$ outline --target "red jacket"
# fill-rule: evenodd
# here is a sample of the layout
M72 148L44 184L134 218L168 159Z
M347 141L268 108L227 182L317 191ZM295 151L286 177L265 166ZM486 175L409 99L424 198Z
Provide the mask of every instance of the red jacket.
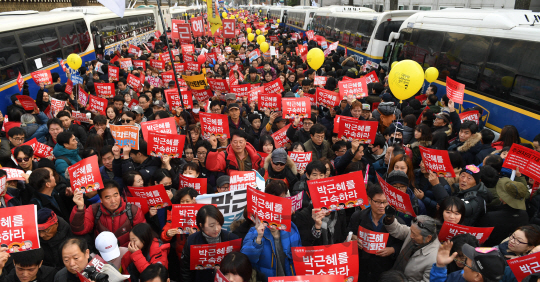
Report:
M131 209L133 216L133 224L131 224L125 211L126 207L126 204L122 198L121 203L119 208L111 214L101 203L97 203L82 210L78 210L76 205L73 208L70 218L70 223L71 229L74 235L84 235L94 231L94 236L96 236L103 231L109 231L115 234L119 242L120 246L127 247L129 242L129 232L131 231L132 227L140 223L146 222L144 215L141 210L134 205L131 205ZM102 213L98 225L100 226L95 226L95 221L93 207L100 208Z
M167 257L169 252L170 244L164 244L160 246L157 238L154 238L149 250L149 256L150 260L148 261L143 254L141 250L138 250L132 253L128 251L122 258L121 262L122 270L122 274L129 274L128 269L129 265L133 262L139 273L142 273L148 266L152 264L159 263L163 265L168 269L168 261Z
M187 240L188 234L177 234L175 243L171 247L176 253L179 259L181 258L183 249ZM172 220L171 211L167 210L167 220L162 230L163 230L161 234L161 238L163 242L170 242L174 238L172 237L168 237L167 235L167 231L171 229L171 224Z
M238 163L234 152L230 144L227 148L225 152L209 152L206 161L206 168L210 171L219 171L224 172L228 174L230 170L239 170ZM251 144L246 142L246 146L245 148L251 160L252 165L252 169L257 170L264 166L263 165L262 157L258 154L256 150Z

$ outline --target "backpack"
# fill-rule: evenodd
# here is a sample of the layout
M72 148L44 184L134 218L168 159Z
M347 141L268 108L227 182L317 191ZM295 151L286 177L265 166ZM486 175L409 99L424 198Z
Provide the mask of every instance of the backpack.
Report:
M126 207L117 217L122 215L125 213L128 218L130 225L129 230L123 232L124 234L130 231L133 226L133 214L137 212L138 211L138 207L133 205L130 203L126 203ZM101 208L100 207L101 203L97 203L92 205L92 210L94 217L94 228L101 225L99 225L99 220L101 217L103 213ZM117 238L123 234L118 232L118 231L122 232L122 228L118 228L116 231L108 230L109 231L113 233Z

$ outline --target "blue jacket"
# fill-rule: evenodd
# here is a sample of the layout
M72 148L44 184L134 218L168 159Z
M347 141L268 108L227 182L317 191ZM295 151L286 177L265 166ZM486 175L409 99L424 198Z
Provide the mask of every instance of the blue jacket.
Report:
M430 282L467 282L463 277L463 270L453 272L447 275L447 271L446 267L441 268L436 266L436 262L431 269L430 274ZM509 266L505 267L504 275L499 282L517 282L517 281Z
M53 155L57 158L55 162L56 171L58 172L60 176L64 177L65 176L65 172L68 167L68 166L73 165L78 162L82 160L78 153L78 149L71 150L67 149L63 146L58 144L56 144L53 150ZM60 156L66 157L71 163L72 164L68 164L65 160L59 158Z
M277 276L277 272L276 263L277 265L276 250L274 244L274 239L271 232L268 228L265 229L261 245L256 243L257 235L257 231L255 227L251 227L243 242L241 252L247 255L252 265L258 272L263 274L267 277L273 277ZM294 247L301 247L301 243L300 234L295 224L291 222L291 232L280 231L281 243L286 256L286 260L284 263L284 269L286 276L292 276L296 275L295 273L291 248Z

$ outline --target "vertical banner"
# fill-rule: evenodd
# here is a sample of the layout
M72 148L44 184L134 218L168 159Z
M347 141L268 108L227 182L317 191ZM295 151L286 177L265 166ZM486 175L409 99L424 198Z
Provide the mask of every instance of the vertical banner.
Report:
M265 193L252 187L247 187L247 210L248 216L253 222L260 221L268 228L276 230L280 230L290 232L291 230L291 225L292 203L289 199Z
M237 239L235 240L213 244L191 245L190 248L190 270L219 269L219 266L224 256L231 252L236 251L240 251L242 243L242 239Z
M300 210L302 207L302 202L304 191L301 191L300 193L294 196L288 197L286 198L290 200L291 200L292 209L292 213L293 212Z
M371 71L371 72L365 75L364 77L366 80L366 84L372 83L376 83L379 82L378 76L377 75L375 71Z
M446 92L449 99L453 101L457 104L463 104L465 85L456 81L452 80L448 75L446 78Z
M255 171L241 171L231 170L230 173L230 177L229 190L232 191L240 190L244 190L251 186L252 187L257 187L256 179L256 175Z
M385 249L389 238L389 233L385 233L372 231L362 227L363 226L359 226L357 235L362 245L362 249L366 252L372 254L376 254L380 250Z
M171 218L171 229L178 229L179 234L189 234L190 229L195 232L199 231L196 222L196 216L200 208L206 205L204 204L176 204L172 205Z
M455 177L455 173L449 158L449 154L447 150L439 150L427 148L421 146L419 147L422 159L427 170L434 172L440 177Z
M182 23L178 25L178 33L180 41L181 42L187 43L192 42L192 39L190 29L190 24L188 23Z
M151 131L156 133L173 134L177 134L178 132L176 128L176 123L173 116L168 118L162 119L145 122L141 123L141 130L143 134L143 139L147 141L149 137L148 133Z
M235 32L235 19L223 19L223 37L226 38L234 38L236 37Z
M311 118L311 104L309 98L305 97L301 98L282 98L283 114L283 119L289 119L294 118L298 116L302 118Z
M32 204L33 205L26 205L1 208L0 211L0 218L2 233L0 239L0 244L7 246L7 253L11 253L41 248L40 247L40 242L38 234L37 213L37 206Z
M204 32L204 29L203 18L201 17L190 18L191 28L191 30L194 37L199 37L203 36Z
M83 87L79 87L81 86L77 87L78 91L78 99L80 104L84 107L88 104L89 97L87 93L83 90Z
M103 184L101 175L99 169L98 159L97 154L93 156L89 157L82 160L73 165L68 167L68 172L69 172L71 188L75 191L79 191L83 193L93 192L103 188Z
M111 123L110 128L111 134L114 139L116 144L121 147L126 146L130 146L132 149L139 150L139 129L137 126L123 125L112 125Z
M147 154L151 156L158 157L162 157L166 155L170 156L172 158L181 158L183 151L186 135L171 134L157 133L153 131L148 131L147 148Z
M179 189L186 187L191 187L195 189L199 194L200 195L206 194L207 192L207 179L205 178L195 178L187 177L181 174L179 176Z
M310 192L314 208L324 209L334 211L366 205L368 201L362 171L358 171L342 175L316 180L311 180L307 181L308 188Z
M494 228L495 227L474 227L466 226L455 224L445 221L439 233L438 237L440 242L444 242L449 240L456 236L456 235L468 233L475 237L478 241L482 244L488 239Z
M370 144L374 142L376 135L378 127L378 121L364 121L352 118L353 119L344 119L340 122L338 134L338 138L344 139L347 141L359 140L361 144Z
M202 137L206 140L208 140L210 136L214 135L219 138L229 138L230 136L228 118L228 116L223 114L217 114L201 112L199 114L201 125L202 133Z
M304 171L309 163L312 161L312 152L295 152L289 151L288 154L291 159L295 164L296 167L298 171Z
M296 274L315 276L331 274L336 275L342 275L347 278L346 282L353 281L358 281L359 268L358 255L358 249L357 242L346 242L338 244L320 246L306 247L293 247L292 250L293 261ZM350 277L354 280L349 280Z
M384 180L377 174L377 178L382 189L387 199L388 203L399 211L404 213L412 217L416 217L410 198L407 194L395 188L389 184Z
M136 195L137 197L146 199L149 207L155 207L159 209L164 207L171 206L172 204L162 183L154 186L142 187L128 187L128 188L132 195Z
M108 77L113 79L113 81L118 81L119 79L119 68L115 66L111 65L108 65Z
M19 89L19 91L21 91L24 85L25 80L24 79L21 74L19 70L19 73L16 81L17 83L17 85Z

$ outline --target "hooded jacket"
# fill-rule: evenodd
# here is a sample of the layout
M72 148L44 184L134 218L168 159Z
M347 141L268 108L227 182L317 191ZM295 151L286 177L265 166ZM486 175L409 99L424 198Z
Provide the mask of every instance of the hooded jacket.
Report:
M413 157L412 158L413 168L418 168L422 159L422 158L419 147L421 146L426 148L430 148L433 142L429 141L415 141L415 142L411 144L410 148L412 152Z
M481 141L481 137L482 137L480 133L476 133L464 142L460 142L459 138L452 143L448 149L449 151L453 151L457 150L461 155L463 160L466 165L475 163L476 155L483 149Z
M270 179L286 179L290 192L295 185L297 181L298 182L296 165L288 155L285 167L281 172L277 172L272 168L271 163L272 159L270 155L264 159L264 166L258 170L259 173L266 181Z
M414 140L415 142L414 133L414 128L404 125L403 128L403 144L406 145L413 143Z
M151 178L155 171L161 167L161 162L160 158L149 156L149 157L140 164L135 163L131 158L127 159L122 158L113 160L113 170L115 177L121 177L130 171L135 170L141 173L142 177L145 182L149 182Z
M23 125L21 125L21 127L25 132L25 137L26 135L25 142L26 142L33 139L33 138L37 138L37 141L42 143L46 142L46 138L45 137L48 133L48 128L46 124L48 122L49 118L42 112L38 113L40 114L34 115L36 118L36 120L39 119L40 123L34 123Z
M239 170L239 167L235 152L234 152L232 146L228 145L225 151L217 152L209 152L206 158L206 162L205 167L210 171L219 171L228 174L230 170ZM245 149L251 160L251 169L258 170L263 166L262 157L258 154L256 150L251 144L246 142L246 146Z
M65 266L62 259L61 251L61 247L64 242L69 238L74 237L69 224L62 218L58 217L58 223L57 232L52 238L48 240L44 240L40 237L40 243L41 247L46 255L43 260L43 265L49 266L55 268L57 272Z
M132 253L128 251L122 258L121 262L123 274L130 274L131 278L130 281L137 281L140 275L146 268L152 264L159 263L168 268L168 262L167 258L170 248L170 244L161 244L155 237L149 249L148 259L143 253L140 249ZM135 268L135 269L131 266L132 262Z
M492 201L492 196L488 190L482 182L466 190L459 190L459 183L453 184L453 191L452 196L456 196L464 202L465 206L465 212L464 219L462 224L468 226L476 226L476 223L480 217L482 217L486 212L486 204ZM441 198L445 198L446 196L450 196L447 191L442 185L434 185L433 190L434 194L441 195Z
M77 149L67 149L63 146L59 144L55 144L53 151L53 154L56 158L55 164L56 170L59 174L59 175L64 177L65 176L65 172L68 167L82 160L82 159L79 155ZM72 163L68 164L65 159L58 158L62 156L65 157Z

